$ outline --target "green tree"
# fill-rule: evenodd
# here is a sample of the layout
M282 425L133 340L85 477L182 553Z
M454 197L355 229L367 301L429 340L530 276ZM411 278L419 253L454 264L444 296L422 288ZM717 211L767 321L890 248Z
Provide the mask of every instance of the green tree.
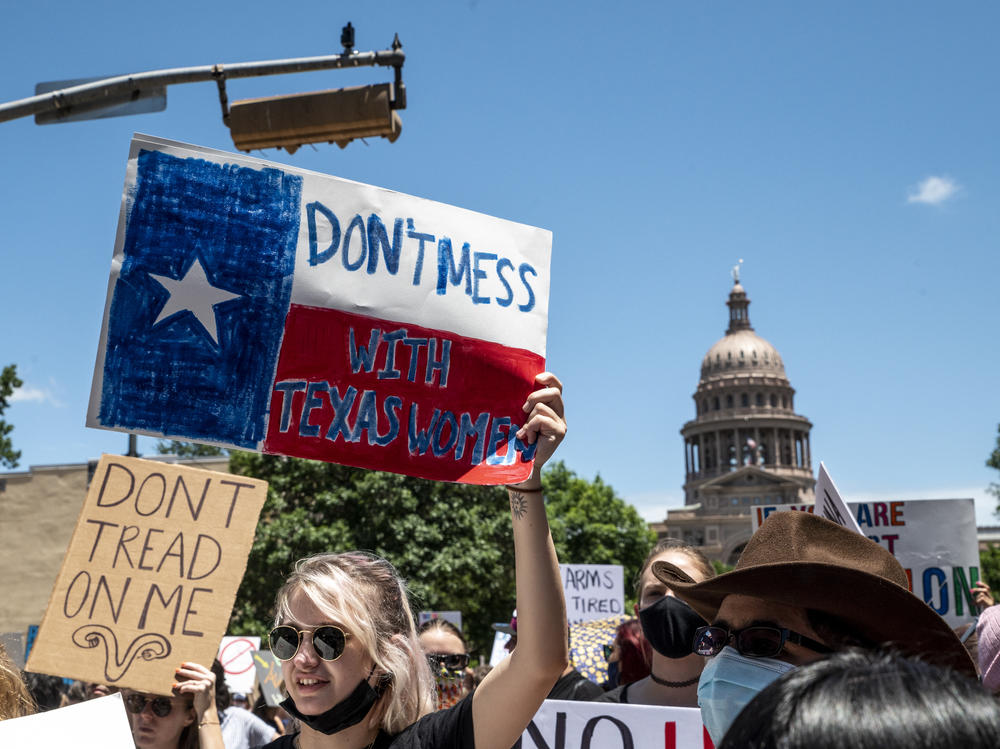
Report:
M998 425L998 433L996 446L986 461L986 466L996 469L1000 472L1000 425ZM996 512L1000 515L1000 483L993 482L988 488L988 491L996 496L998 500L998 504Z
M327 463L235 452L229 457L232 472L268 480L269 490L230 625L230 631L263 634L270 628L274 595L298 558L325 551L368 550L387 558L407 580L416 609L462 609L464 629L481 654L492 639L490 623L509 619L515 596L513 573L513 541L506 493L499 488L442 483Z
M626 611L631 610L634 581L647 555L656 542L656 536L634 507L617 496L613 488L603 482L599 475L592 481L580 478L560 460L547 466L543 479L549 519L556 551L561 562L580 564L623 564L626 587Z
M1000 545L994 544L990 544L987 549L980 551L980 577L988 583L995 598L1000 598Z
M176 440L159 440L156 445L157 454L164 454L175 455L181 457L196 457L223 456L229 454L226 450L217 446Z
M21 452L13 449L13 443L10 434L14 427L1 418L9 403L9 399L15 390L24 384L17 376L16 365L12 364L4 367L0 375L0 466L5 466L11 468L17 467Z
M387 558L407 581L417 609L438 610L461 609L465 632L479 654L487 654L492 638L491 623L508 620L515 600L513 543L508 500L502 488L443 483L319 462L240 452L230 454L231 471L269 481L269 489L230 624L231 632L264 635L271 626L275 594L297 560L313 553L365 549ZM557 462L542 476L549 498L549 515L561 560L582 563L624 563L628 574L634 574L652 544L652 536L636 512L599 479L588 483Z

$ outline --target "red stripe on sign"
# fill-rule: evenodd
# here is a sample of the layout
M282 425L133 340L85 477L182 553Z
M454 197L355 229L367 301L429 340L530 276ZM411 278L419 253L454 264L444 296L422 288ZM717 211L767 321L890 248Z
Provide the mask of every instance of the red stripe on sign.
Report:
M329 309L292 305L288 314L270 403L269 428L263 451L443 480L482 484L500 484L521 481L530 474L532 462L521 453L524 447L514 435L526 417L521 408L534 386L534 377L544 370L544 358L534 353L440 331Z
M665 722L664 727L664 749L676 749L676 722Z

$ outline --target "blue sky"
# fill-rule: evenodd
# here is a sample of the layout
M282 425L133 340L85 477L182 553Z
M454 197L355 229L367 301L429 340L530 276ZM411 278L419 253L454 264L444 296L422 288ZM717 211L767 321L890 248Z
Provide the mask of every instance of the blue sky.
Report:
M385 187L552 230L554 236L548 348L549 366L565 380L570 434L560 454L582 476L599 474L652 520L681 502L684 465L680 426L691 417L701 358L726 329L730 268L742 257L752 324L782 352L800 413L813 421L812 446L848 498L980 497L979 522L990 520L991 503L984 490L997 473L984 467L1000 420L998 321L1000 164L997 5L912 2L606 3L241 3L36 2L5 8L5 43L0 48L0 102L31 96L35 82L164 68L326 54L339 51L340 26L351 20L360 50L387 48L397 31L405 47L408 100L401 139L263 153L267 159ZM26 385L7 413L22 466L78 462L124 448L126 436L83 427L105 299L129 141L135 131L226 150L233 148L211 83L171 87L165 113L38 127L30 118L1 124L0 295L6 319L0 338L0 364L16 363ZM229 84L231 100L389 80L387 70L274 77Z

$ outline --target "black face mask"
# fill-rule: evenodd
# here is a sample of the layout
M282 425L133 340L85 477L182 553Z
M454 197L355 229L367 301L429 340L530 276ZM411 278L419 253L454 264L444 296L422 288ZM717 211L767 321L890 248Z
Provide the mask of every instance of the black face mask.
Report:
M638 615L643 632L653 649L667 658L680 658L693 653L693 643L696 629L707 624L702 617L683 601L673 596L665 596L654 603L639 611Z
M291 697L281 702L280 706L305 725L326 735L330 735L355 725L365 718L384 691L384 683L380 682L378 691L367 682L371 674L362 680L351 694L323 713L313 716L303 714L297 709Z

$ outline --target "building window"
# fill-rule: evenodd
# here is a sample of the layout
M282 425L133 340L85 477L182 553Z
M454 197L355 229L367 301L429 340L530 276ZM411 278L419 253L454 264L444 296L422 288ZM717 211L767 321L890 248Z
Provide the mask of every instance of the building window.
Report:
M781 399L782 408L788 408L788 406L787 397L783 395Z
M706 414L709 410L709 404L707 399L704 399L702 403L702 412Z
M749 405L749 397L747 393L742 393L741 396L741 406L744 407L748 407Z
M716 396L713 400L713 409L717 411L720 409L720 401L718 397Z
M777 397L775 394L771 394L770 397L770 405L773 409L777 407Z
M734 406L734 400L732 395L731 394L726 396L726 407L731 410Z
M757 393L755 398L756 406L759 407L763 407L765 404L764 397L762 393Z

